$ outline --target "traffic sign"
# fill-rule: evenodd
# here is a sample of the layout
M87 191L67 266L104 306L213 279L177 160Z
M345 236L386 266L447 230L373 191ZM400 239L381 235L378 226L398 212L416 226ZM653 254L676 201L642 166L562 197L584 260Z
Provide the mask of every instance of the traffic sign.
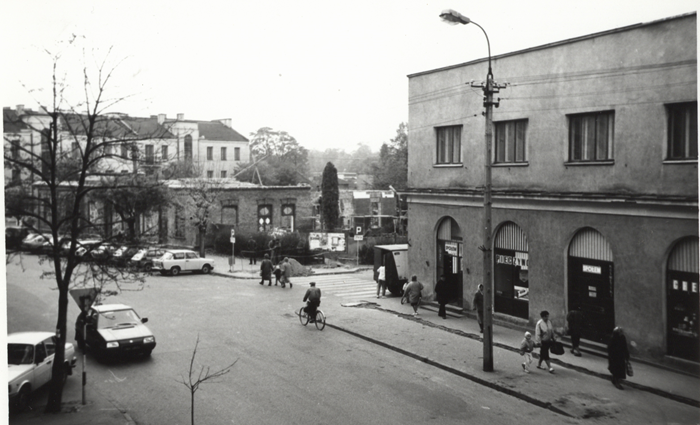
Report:
M356 232L354 233L358 234L362 234L362 228L361 226L357 226L356 228Z
M86 311L92 305L96 298L99 291L95 288L79 288L77 289L71 289L69 292L72 297L78 305L82 311Z
M363 239L363 235L355 235L354 238L355 241L362 241Z

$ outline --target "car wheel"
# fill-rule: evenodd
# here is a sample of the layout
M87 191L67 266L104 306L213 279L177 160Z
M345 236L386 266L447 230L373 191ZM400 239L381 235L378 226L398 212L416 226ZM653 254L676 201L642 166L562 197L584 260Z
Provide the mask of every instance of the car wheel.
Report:
M176 266L175 266L170 269L170 273L172 276L176 276L179 275L180 271L180 268Z
M20 412L25 410L29 405L31 394L31 389L28 385L24 385L20 390L16 400L16 404L15 406L16 410Z
M143 266L143 269L146 273L150 273L152 270L152 264L148 263L147 263Z
M201 272L204 274L209 274L211 271L211 267L207 264L206 264L202 267Z

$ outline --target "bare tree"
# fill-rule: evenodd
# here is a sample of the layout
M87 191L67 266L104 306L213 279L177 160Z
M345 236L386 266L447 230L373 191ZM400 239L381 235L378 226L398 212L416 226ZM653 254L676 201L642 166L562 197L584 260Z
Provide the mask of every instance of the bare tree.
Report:
M45 233L51 242L51 250L47 256L52 264L52 272L45 274L56 281L58 293L58 317L56 325L57 347L64 347L67 337L67 311L70 287L95 287L105 293L119 291L134 282L136 290L142 288L143 276L105 263L86 263L78 253L78 238L87 234L97 234L109 239L113 226L119 225L112 213L94 202L94 193L103 189L101 177L118 172L138 172L140 165L139 151L144 142L169 138L168 130L155 125L148 119L132 119L122 114L110 113L109 109L125 100L126 96L108 97L107 90L120 63L111 64L109 51L103 59L83 57L83 65L78 73L61 72L63 54L48 53L52 61L51 105L35 111L19 107L12 113L3 110L4 130L4 160L6 175L11 171L12 179L6 179L5 192L15 200L6 205L6 215L20 217L35 231ZM55 354L46 412L60 412L62 402L64 350L58 349ZM69 92L75 93L76 86L80 86L81 100L76 102L69 101ZM67 250L60 252L63 240L68 241ZM107 285L116 285L117 291L106 290ZM75 37L67 48L75 49ZM72 84L71 77L77 77L78 83Z
M187 387L190 392L191 404L191 425L195 424L194 414L195 410L195 392L199 389L200 385L206 382L214 382L213 380L229 373L232 367L237 363L238 359L228 366L212 373L210 367L201 366L196 376L195 375L195 359L197 352L199 340L199 334L191 357L187 379L183 376L181 382Z
M180 179L177 184L170 186L177 193L182 193L181 197L174 201L183 209L191 224L197 229L199 245L199 255L205 257L205 239L209 226L212 222L212 214L218 206L218 200L226 183L225 179L209 178L192 178L190 179Z

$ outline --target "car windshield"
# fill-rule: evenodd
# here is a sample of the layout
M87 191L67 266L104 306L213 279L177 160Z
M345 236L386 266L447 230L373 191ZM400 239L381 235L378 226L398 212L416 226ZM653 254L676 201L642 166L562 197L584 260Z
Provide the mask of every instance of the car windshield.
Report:
M133 326L140 323L140 319L134 310L128 309L130 310L121 310L104 312L100 313L100 317L98 323L98 329L102 329L120 327Z
M34 346L27 344L8 344L8 364L13 365L27 365L33 363L34 353Z

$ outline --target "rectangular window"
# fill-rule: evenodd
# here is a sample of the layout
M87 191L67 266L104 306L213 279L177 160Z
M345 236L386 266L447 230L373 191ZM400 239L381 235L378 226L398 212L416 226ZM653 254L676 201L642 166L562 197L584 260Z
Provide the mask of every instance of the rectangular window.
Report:
M145 148L145 160L146 164L151 165L155 164L154 146L152 145L146 145Z
M169 146L165 145L161 147L162 158L162 162L167 162L168 160L168 147Z
M237 205L224 205L221 209L221 223L223 224L238 225L238 209Z
M435 128L436 132L436 164L461 164L461 139L462 125L457 126L439 127Z
M272 227L272 204L262 204L258 206L258 232L265 232Z
M213 147L209 146L208 148L207 146L207 160L209 161L213 160Z
M226 178L227 176L227 172L226 170L222 170L220 173L220 177L222 178Z
M527 120L514 120L494 123L495 135L495 163L522 163L526 162L526 140Z
M240 161L240 149L239 147L235 147L234 150L234 160L236 161Z
M207 173L207 178L211 179L212 177L213 179L214 171L212 170L208 170Z
M572 115L569 116L569 162L583 162L606 161L613 159L614 112L610 111Z
M176 207L175 212L175 238L181 238L185 236L185 224L184 208L180 207Z
M120 154L121 158L126 159L128 159L129 155L129 148L128 144L124 143L122 144L121 145L121 149Z
M225 147L221 147L221 161L226 161L227 159L227 148Z
M671 160L698 159L698 119L697 102L688 102L684 103L666 105L668 117L668 148L667 159Z
M79 160L80 158L80 151L79 144L76 142L72 142L71 144L72 158L76 160Z

